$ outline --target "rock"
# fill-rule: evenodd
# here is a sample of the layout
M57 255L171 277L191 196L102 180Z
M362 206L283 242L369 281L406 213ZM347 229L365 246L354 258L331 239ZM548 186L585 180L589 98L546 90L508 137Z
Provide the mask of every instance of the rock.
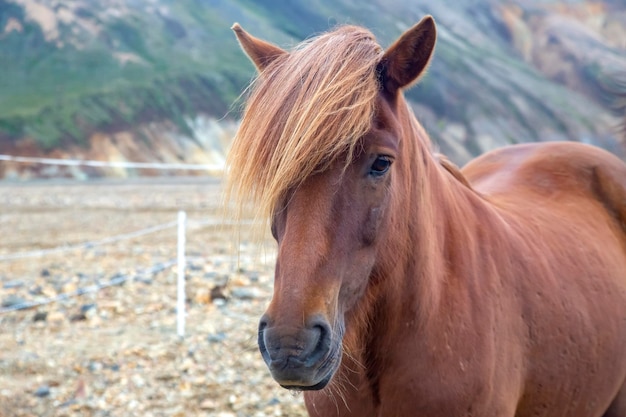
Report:
M210 290L206 288L200 288L194 292L193 299L194 302L198 304L207 304L211 303L212 299Z
M12 289L19 288L23 286L24 286L24 282L20 280L12 280L7 282L6 281L3 285L3 288L6 289Z
M203 267L205 266L193 263L192 263L188 265L187 266L188 270L193 272L197 271L201 271L205 268Z
M225 306L227 302L226 299L220 298L213 300L213 304L218 307L223 307Z
M74 314L70 316L69 320L72 322L83 321L87 319L86 315L85 314L81 312L81 313Z
M38 387L34 394L36 397L40 397L41 398L46 397L50 395L50 387L47 385L43 385L39 387Z
M94 361L90 361L87 367L87 369L91 372L100 372L103 368L103 364L100 362Z
M278 398L274 397L266 404L269 406L274 406L280 404L280 400Z
M218 406L217 402L211 399L204 399L200 404L199 408L202 410L214 410L218 408Z
M43 260L25 259L11 263L11 276L24 281L25 286L7 290L0 279L0 303L12 294L34 302L49 296L58 295L57 288L72 282L83 288L108 281L118 272L130 277L125 287L113 286L28 311L0 315L0 358L0 416L40 416L52 414L65 417L92 416L219 416L271 416L279 409L289 417L305 417L302 398L280 388L272 379L258 352L255 339L258 320L265 307L264 303L230 297L230 288L253 286L266 295L271 293L274 266L245 261L248 279L228 281L233 274L231 233L210 228L208 240L203 233L189 233L188 246L206 259L195 263L206 266L204 270L191 272L186 294L193 300L199 290L210 297L212 287L223 284L213 292L213 304L188 303L186 334L182 341L176 336L176 297L175 268L155 273L150 287L134 280L140 270L170 258L176 244L167 231L156 238L143 238L108 246L96 258L93 249ZM150 225L168 222L175 216L176 202L213 201L215 195L198 188L198 184L160 178L156 180L142 180L138 186L126 182L111 188L105 184L56 185L12 187L10 192L4 192L0 183L0 216L16 213L16 228L29 232L15 237L25 242L23 250L54 247L59 240L88 241ZM67 199L68 192L76 195L61 209L56 208L33 217L31 211L2 206L5 198L33 199L33 208L53 204L52 197ZM50 389L47 397L36 397L35 390L44 384ZM214 255L225 260L218 270L212 261ZM132 246L142 246L141 256L132 255ZM87 317L86 321L69 322L80 313ZM47 311L46 321L32 322L38 312L42 318ZM40 277L41 268L49 269L50 277ZM247 246L249 253L260 253L260 249ZM250 270L258 274L258 283L251 278ZM266 406L273 397L277 398L275 406ZM81 271L86 277L82 282L76 271ZM34 294L28 290L35 287L43 289ZM81 210L92 206L105 208L95 210ZM208 281L203 274L214 272Z
M42 321L46 321L48 313L47 311L40 311L36 313L35 314L33 317L33 321L35 322Z
M158 381L168 381L175 380L178 376L178 374L171 372L164 372L166 373L162 373L155 376L155 379Z
M58 311L53 311L48 314L47 319L48 322L57 324L61 323L65 321L65 317L64 314Z
M13 307L26 303L27 300L23 298L16 295L9 295L2 301L1 306L6 308Z
M210 297L211 301L215 302L217 300L225 300L227 299L226 290L226 286L220 285L216 285L218 286L213 287L210 292Z
M216 278L218 275L218 273L214 271L210 271L204 273L203 277L208 280L212 280Z
M236 287L231 290L231 295L235 298L241 299L248 300L259 298L263 296L263 293L256 287Z
M131 378L131 380L133 384L136 388L141 388L145 386L147 384L146 383L143 377L139 374L134 374Z
M142 275L138 275L134 277L134 281L137 282L144 283L142 284L151 285L153 282L153 278L150 276Z
M227 337L225 333L223 332L217 332L219 333L209 334L207 337L207 341L211 343L220 343L224 341Z
M84 304L80 307L80 311L83 313L87 313L87 312L95 309L96 308L96 304L94 303L90 303L88 304Z
M42 287L39 285L35 285L37 286L30 287L28 291L30 295L41 295L43 294Z

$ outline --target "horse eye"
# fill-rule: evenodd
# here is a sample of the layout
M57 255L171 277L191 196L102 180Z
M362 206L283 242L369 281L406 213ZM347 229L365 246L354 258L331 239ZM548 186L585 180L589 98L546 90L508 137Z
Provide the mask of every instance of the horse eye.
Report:
M388 170L392 162L390 158L386 156L377 156L375 160L372 164L370 168L369 175L377 177L384 175Z

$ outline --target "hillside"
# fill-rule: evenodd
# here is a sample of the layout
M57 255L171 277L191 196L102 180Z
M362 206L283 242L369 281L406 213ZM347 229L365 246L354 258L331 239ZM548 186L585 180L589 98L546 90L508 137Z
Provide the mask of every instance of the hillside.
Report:
M0 88L0 131L5 140L31 136L44 147L52 148L64 143L79 142L91 131L115 131L132 127L141 122L169 119L184 127L183 117L200 113L223 114L251 75L233 41L222 47L223 40L232 37L218 7L209 7L193 1L164 2L102 1L66 1L0 0L0 60L3 64Z
M414 109L442 150L461 164L476 154L497 146L524 141L565 139L595 143L625 157L626 147L616 128L624 111L626 87L626 2L622 0L602 1L565 1L443 0L438 2L389 0L364 4L350 0L273 1L227 0L134 1L128 0L0 0L0 153L104 159L214 161L222 156L238 114L237 98L255 72L240 51L229 28L236 20L252 33L286 47L337 24L354 23L369 26L386 46L402 32L428 12L437 19L440 37L431 69L420 85L407 93ZM25 169L41 175L37 169L5 165L0 165L0 175L23 175ZM112 172L89 171L88 175L108 175ZM207 126L220 137L207 137Z

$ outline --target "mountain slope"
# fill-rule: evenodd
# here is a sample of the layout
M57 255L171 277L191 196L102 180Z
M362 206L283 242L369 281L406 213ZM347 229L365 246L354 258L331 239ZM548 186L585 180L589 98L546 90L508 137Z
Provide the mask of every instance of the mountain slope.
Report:
M407 93L418 115L443 151L460 163L481 152L507 143L557 139L578 140L597 144L625 157L626 146L615 129L622 114L626 85L626 2L620 0L587 2L472 0L409 1L391 0L363 3L350 0L316 0L297 2L289 0L183 0L177 1L87 0L0 0L0 151L20 149L35 153L94 148L94 138L126 132L137 140L149 140L162 128L166 138L173 130L195 142L198 134L193 121L199 116L237 118L238 106L233 104L255 71L240 51L229 28L236 20L252 33L287 48L305 38L340 23L362 24L372 29L384 47L425 14L432 14L438 23L439 41L430 71L420 84ZM150 135L143 134L150 125ZM25 140L31 145L20 147Z
M43 146L54 147L64 142L82 141L90 131L124 129L145 121L169 119L182 123L183 116L202 112L212 114L224 113L250 75L244 57L240 56L233 40L228 48L221 48L222 39L229 39L230 32L214 9L189 1L180 1L170 6L137 2L37 2L26 0L13 3L0 0L0 28L4 28L0 41L0 62L4 63L0 80L0 134L6 138L32 137Z

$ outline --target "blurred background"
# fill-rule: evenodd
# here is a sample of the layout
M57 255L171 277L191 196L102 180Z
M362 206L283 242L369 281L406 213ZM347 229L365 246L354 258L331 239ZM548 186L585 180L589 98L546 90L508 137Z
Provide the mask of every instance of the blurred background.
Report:
M245 228L225 222L220 193L225 156L241 115L242 93L256 73L240 49L230 28L235 21L253 34L288 49L304 39L340 24L361 24L371 29L385 48L427 13L436 17L439 39L430 70L420 83L405 94L439 150L461 165L477 154L508 144L532 141L567 140L596 144L626 159L626 72L626 0L587 1L491 0L298 0L0 0L0 417L65 416L216 416L221 417L306 416L300 396L280 388L271 378L259 354L256 339L258 321L272 295L274 244L246 238ZM179 334L179 299L185 308L185 335ZM180 211L186 212L187 222L176 223ZM180 281L185 281L185 292L176 293ZM176 256L183 247L186 263Z
M0 154L114 161L149 161L221 164L241 111L238 97L255 73L229 28L236 21L253 34L288 48L305 38L340 24L361 24L371 29L384 47L425 14L432 14L438 23L439 38L431 70L420 84L406 93L416 113L442 151L460 165L480 153L502 145L527 141L572 140L597 144L625 158L626 144L618 129L626 104L626 1L470 0L411 1L293 0L106 0L0 0ZM56 167L8 163L0 163L0 177L11 179L63 176L82 178L96 176L157 175L163 171Z

